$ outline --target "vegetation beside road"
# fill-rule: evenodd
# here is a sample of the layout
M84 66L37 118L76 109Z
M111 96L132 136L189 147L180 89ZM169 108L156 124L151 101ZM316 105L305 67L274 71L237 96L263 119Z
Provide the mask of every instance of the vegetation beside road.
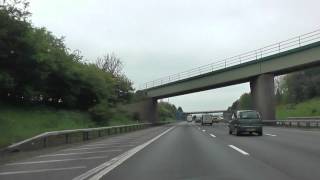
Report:
M176 106L167 102L159 102L158 105L158 110L159 120L163 122L172 122L178 120L182 120L184 118L183 115L183 111L181 107L176 108Z
M11 144L34 136L45 132L52 131L72 129L90 128L97 127L97 125L91 118L91 116L88 112L76 110L67 110L52 108L46 106L26 107L19 107L10 105L6 105L0 104L0 123L1 121L0 130L1 134L0 139L0 148ZM131 120L127 115L123 114L121 115L117 114L109 123L110 126L124 125L129 124L133 124L137 122Z
M1 120L0 130L1 134L0 139L0 148L5 146L31 137L47 131L53 131L58 130L71 129L86 128L95 127L95 124L91 121L89 113L85 112L78 111L64 110L58 110L53 108L41 107L20 107L4 105L0 105L0 122Z
M128 114L122 110L118 108L120 104L125 104L131 101L133 94L132 82L124 75L122 61L114 54L107 53L95 59L88 60L82 56L80 50L72 50L65 45L64 37L58 37L44 27L35 27L30 19L31 14L28 10L29 4L29 0L8 0L0 2L0 104L0 146L6 145L33 136L42 132L65 129L86 128L90 127L115 125L132 123L132 115Z
M276 111L276 115L277 119L286 119L289 117L303 117L320 116L320 98L315 98L296 104L283 104L277 105Z
M275 78L275 86L276 110L276 119L285 119L288 117L295 117L316 116L320 116L320 67L316 67L292 73L279 77ZM233 103L228 109L230 110L251 109L253 108L252 99L250 93L244 93L240 98Z

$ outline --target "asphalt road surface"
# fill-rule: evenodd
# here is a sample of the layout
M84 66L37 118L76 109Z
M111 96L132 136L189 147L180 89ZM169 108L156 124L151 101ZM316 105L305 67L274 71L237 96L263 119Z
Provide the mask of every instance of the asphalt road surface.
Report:
M228 130L225 124L216 124L212 126L200 126L196 124L184 122L168 126L156 127L98 140L84 144L80 144L57 151L4 164L0 168L0 180L15 179L60 179L72 179L76 180L85 179L124 180L158 180L171 179L204 180L208 179L229 180L314 180L320 179L320 130L310 131L298 129L264 127L264 136L248 135L236 136L228 134Z

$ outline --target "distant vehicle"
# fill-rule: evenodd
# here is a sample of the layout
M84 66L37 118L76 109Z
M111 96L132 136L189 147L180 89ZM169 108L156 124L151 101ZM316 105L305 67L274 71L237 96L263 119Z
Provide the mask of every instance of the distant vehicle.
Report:
M214 123L219 123L220 119L219 121L219 116L215 115L217 116L212 116L213 122Z
M213 116L209 114L203 114L201 120L201 125L203 125L207 124L212 125L213 123Z
M218 115L218 120L222 122L224 119L222 115L220 115L219 117Z
M256 111L252 110L240 110L242 111L237 111L232 115L232 119L229 123L229 134L236 134L237 136L241 134L242 133L247 132L251 134L251 133L255 132L260 136L262 136L263 131L263 127L260 114Z
M193 119L192 115L188 115L187 118L187 122L192 122L193 120Z
M201 116L198 116L194 115L193 118L196 123L201 123Z

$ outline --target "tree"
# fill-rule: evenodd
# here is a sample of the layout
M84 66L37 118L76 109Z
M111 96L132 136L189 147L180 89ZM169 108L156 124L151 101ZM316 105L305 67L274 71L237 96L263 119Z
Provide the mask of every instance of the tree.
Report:
M183 109L179 106L176 112L176 117L178 120L182 120L185 119L183 111Z
M133 84L130 79L125 76L122 72L123 68L123 64L121 60L113 53L111 54L107 54L101 57L98 57L96 61L96 66L100 69L105 72L110 73L115 80L116 81L115 86L115 91L116 95L115 99L111 100L114 102L121 102L126 103L130 101L133 95Z
M243 109L241 110L248 109L252 109L253 107L252 103L252 99L251 94L247 93L245 93L241 95L239 101L239 109Z
M12 18L19 21L25 21L29 18L31 14L28 10L28 8L30 3L26 0L0 0L0 11L4 11Z
M111 54L107 54L101 57L98 57L96 61L96 63L97 67L103 70L103 71L111 73L113 77L118 77L122 75L123 65L122 61L113 53Z
M171 120L176 118L177 109L174 105L167 102L162 102L158 103L158 112L160 121L162 121Z

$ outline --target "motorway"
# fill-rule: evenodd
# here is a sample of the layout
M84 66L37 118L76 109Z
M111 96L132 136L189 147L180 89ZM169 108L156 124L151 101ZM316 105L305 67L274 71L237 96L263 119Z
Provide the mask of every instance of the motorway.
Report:
M72 179L76 180L87 179L120 180L132 179L143 180L185 179L190 180L204 180L208 179L227 180L290 180L309 180L320 179L320 131L316 130L312 131L299 129L264 127L264 136L248 135L236 136L228 134L228 130L225 124L215 124L211 126L202 126L192 123L183 122L170 125L155 127L106 138L62 148L56 151L43 154L4 164L0 166L0 180L17 179L44 179L48 180L55 179Z

